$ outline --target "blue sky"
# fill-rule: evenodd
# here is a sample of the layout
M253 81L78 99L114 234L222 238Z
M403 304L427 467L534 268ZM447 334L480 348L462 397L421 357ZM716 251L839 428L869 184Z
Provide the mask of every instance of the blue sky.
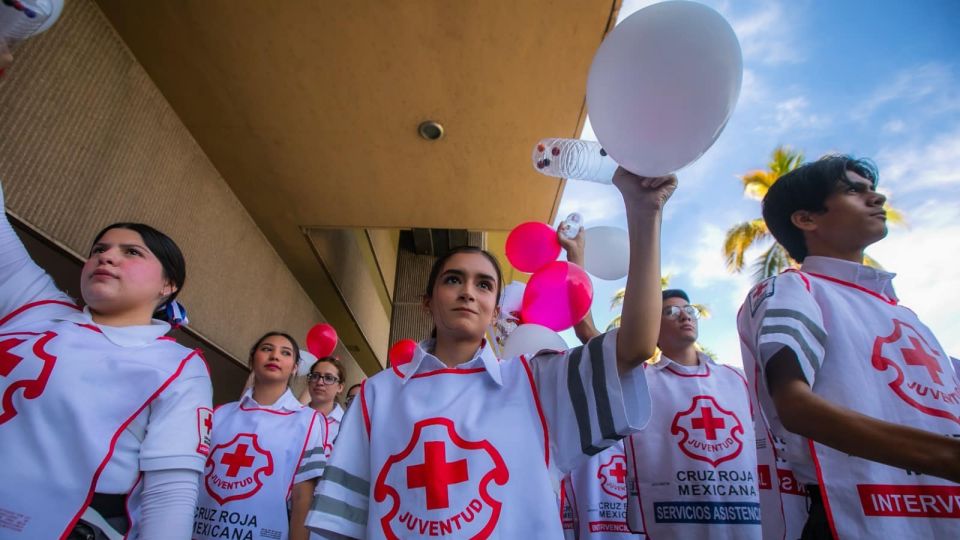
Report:
M752 282L748 271L736 276L727 273L721 253L723 235L731 225L760 215L759 202L743 196L738 175L765 166L777 144L787 144L813 159L831 151L872 158L880 168L880 188L908 218L908 227L892 227L888 237L867 252L899 277L894 282L902 303L913 309L930 326L949 354L960 357L960 30L960 3L952 0L719 1L703 1L726 17L737 33L744 55L744 79L739 103L722 136L699 161L678 172L679 186L665 213L662 253L663 273L671 275L671 286L686 289L694 302L708 304L714 315L700 324L700 341L727 363L741 365L735 322L736 312ZM614 187L570 180L560 205L558 221L574 210L583 214L586 225L625 225L622 200ZM625 282L594 279L595 295L593 314L601 330L616 313L609 310L609 298ZM624 0L620 19L653 2ZM576 341L571 331L563 333L569 344ZM583 138L593 138L588 125Z

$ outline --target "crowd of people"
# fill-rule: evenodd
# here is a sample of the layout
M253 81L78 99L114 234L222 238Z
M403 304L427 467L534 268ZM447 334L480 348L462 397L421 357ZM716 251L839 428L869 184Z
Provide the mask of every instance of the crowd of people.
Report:
M144 223L115 223L96 235L80 276L81 305L60 290L28 254L4 215L0 219L0 457L7 465L0 487L0 539L162 539L453 538L708 539L960 538L960 381L957 364L910 309L900 304L892 286L893 274L863 265L863 250L886 235L884 196L876 191L878 173L869 161L830 155L787 174L771 187L763 202L763 220L799 265L752 288L737 318L744 370L716 362L697 347L699 311L682 289L660 290L660 233L664 207L677 185L676 177L643 178L620 169L613 180L624 199L631 250L620 328L600 333L589 315L575 326L581 347L499 359L484 337L498 314L503 275L495 257L480 248L458 247L437 259L428 277L422 304L435 324L431 337L418 345L410 362L383 371L344 391L344 368L335 357L318 358L309 368L307 394L298 400L289 387L302 359L297 341L287 332L267 331L249 349L253 382L238 400L213 409L210 377L201 355L165 336L183 312L176 299L186 281L185 260L174 240ZM583 233L574 239L558 236L572 263L583 263Z

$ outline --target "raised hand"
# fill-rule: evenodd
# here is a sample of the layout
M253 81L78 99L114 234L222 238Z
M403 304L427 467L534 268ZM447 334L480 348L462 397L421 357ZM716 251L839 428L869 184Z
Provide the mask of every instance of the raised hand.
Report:
M657 211L662 210L667 201L673 193L677 186L677 176L672 174L660 177L644 177L636 175L619 166L613 177L613 183L621 193L628 211L633 208Z

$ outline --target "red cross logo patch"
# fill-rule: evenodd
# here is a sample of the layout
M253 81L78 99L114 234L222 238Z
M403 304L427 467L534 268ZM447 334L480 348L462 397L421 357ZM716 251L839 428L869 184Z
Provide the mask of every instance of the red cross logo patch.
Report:
M458 434L452 421L446 418L432 418L416 422L410 441L403 450L389 458L378 475L374 491L374 498L377 503L386 503L390 509L379 518L384 535L387 539L451 536L459 538L483 539L489 537L496 525L501 513L502 502L493 496L490 484L505 485L509 479L509 472L500 454L489 441L467 441Z
M14 418L18 413L17 405L27 400L35 399L43 393L56 362L56 357L46 351L45 346L57 335L51 332L35 333L31 332L11 333L0 334L0 426Z
M212 409L205 407L199 407L197 410L198 435L199 441L196 452L202 455L208 455L210 450L211 439L213 423L213 413Z
M889 336L875 338L870 364L878 371L888 373L886 384L906 404L928 415L947 419L960 424L960 383L950 364L950 359L941 351L934 347L910 324L894 319L894 328Z
M208 494L221 505L234 500L246 499L256 494L263 485L264 478L272 475L274 471L272 455L260 446L256 434L239 433L228 443L215 446L210 453L205 464L205 484Z
M677 413L671 427L671 434L681 436L677 442L682 452L692 459L704 461L715 467L738 456L743 448L744 429L740 421L734 413L721 407L712 396L699 395L694 397L690 406L687 410Z
M757 311L762 303L768 298L774 294L775 288L776 275L759 283L752 289L748 295L748 300L749 308L751 312L751 316L755 316Z
M627 472L625 455L621 454L613 454L606 463L601 464L598 469L597 476L601 483L601 489L608 494L622 500L626 500L627 496L626 483Z

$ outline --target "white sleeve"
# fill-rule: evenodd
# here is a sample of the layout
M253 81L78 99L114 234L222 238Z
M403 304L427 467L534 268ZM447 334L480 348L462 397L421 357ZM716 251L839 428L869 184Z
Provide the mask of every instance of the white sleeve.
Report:
M326 423L323 415L315 411L312 417L312 426L297 470L294 479L294 484L322 476L326 464L325 445L327 437Z
M212 386L206 367L198 351L194 351L183 372L151 404L145 436L140 448L140 469L144 471L155 471L169 469L186 469L203 472L207 449L200 443L205 430L201 423L201 408L209 411L212 406Z
M143 540L187 540L191 537L199 487L199 473L193 470L176 469L170 470L144 472L144 486L142 494L141 517L138 539Z
M365 538L368 515L371 476L369 434L365 425L363 410L372 400L372 396L367 394L367 385L364 384L357 398L359 402L348 408L342 420L338 439L321 480L318 484L306 524L311 531L322 538Z
M40 300L57 300L74 303L69 297L58 289L49 275L32 260L10 223L5 212L0 212L0 318L28 303ZM2 185L0 185L0 207L4 207Z
M639 367L621 376L618 370L616 347L617 329L591 339L587 344L561 353L548 353L535 355L529 363L548 427L553 460L560 471L566 473L624 437L643 428L650 417L651 403L643 368Z
M808 384L812 387L824 358L827 339L827 334L824 328L822 311L810 291L808 283L799 272L789 271L763 281L754 287L749 293L738 318L738 329L753 357L757 359L760 368L765 372L766 362L785 346L795 353Z

